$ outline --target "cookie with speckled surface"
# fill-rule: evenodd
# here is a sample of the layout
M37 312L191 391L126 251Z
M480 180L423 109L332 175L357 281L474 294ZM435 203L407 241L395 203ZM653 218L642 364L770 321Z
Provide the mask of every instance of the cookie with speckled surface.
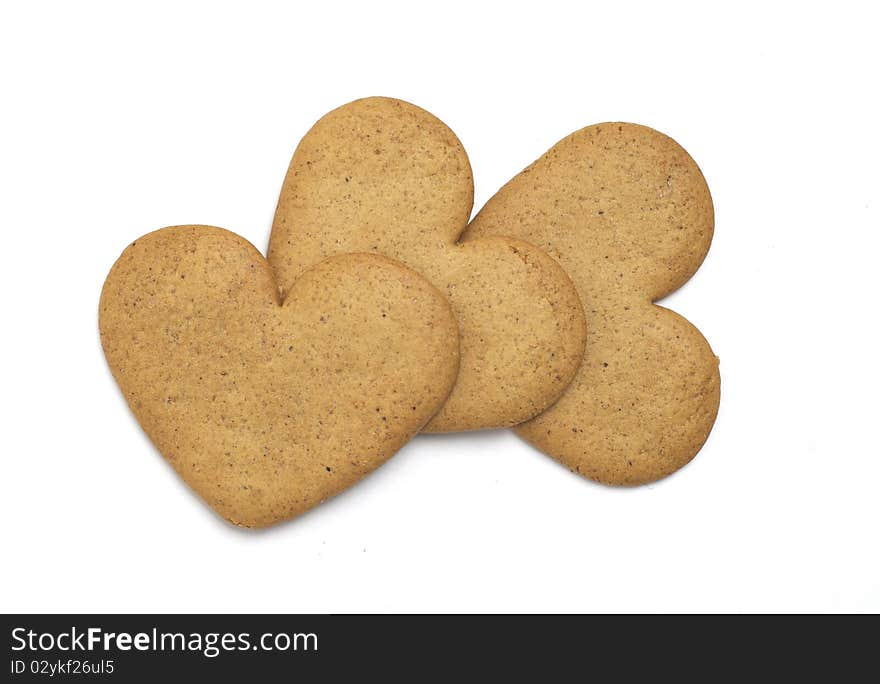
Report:
M574 471L600 482L618 485L636 485L660 479L688 463L704 444L716 417L720 395L718 361L700 331L679 315L652 303L683 285L700 266L709 248L714 228L713 206L708 188L696 163L674 140L652 129L632 124L609 123L587 127L565 138L506 185L488 202L466 231L465 240L512 234L543 248L559 262L575 282L584 304L588 332L585 358L572 385L552 408L516 429L521 436Z
M448 300L424 279L397 262L376 255L352 254L326 259L288 283L283 300L266 260L248 241L226 230L204 226L176 226L151 233L130 244L112 268L102 290L99 313L101 341L109 366L135 416L156 447L193 490L221 515L238 526L263 527L297 515L355 483L398 451L440 408L454 384L458 366L458 331Z
M461 337L461 362L458 380L447 402L427 426L427 431L450 431L511 426L533 417L552 404L571 381L582 358L585 335L583 310L571 279L547 254L527 242L507 237L489 237L461 244L457 241L469 218L473 201L473 180L467 155L454 133L433 115L408 103L388 98L365 98L340 107L319 120L298 145L285 178L273 224L268 259L282 288L288 288L307 267L333 254L364 251L386 255L409 265L447 295L458 320Z

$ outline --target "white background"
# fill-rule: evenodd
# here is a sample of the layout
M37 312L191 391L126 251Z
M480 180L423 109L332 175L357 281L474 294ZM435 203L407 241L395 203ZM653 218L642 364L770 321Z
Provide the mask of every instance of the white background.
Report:
M878 446L880 194L877 19L869 5L734 4L726 11L699 5L542 2L525 5L466 3L240 3L4 3L0 18L0 218L2 234L2 457L0 611L880 611L880 450ZM368 480L299 519L263 532L236 530L217 517L185 488L139 430L106 368L97 333L97 303L103 278L122 249L137 236L164 225L195 222L224 226L264 249L283 174L298 139L321 114L354 98L375 94L400 97L433 111L457 132L472 157L478 208L499 186L568 132L597 121L624 120L648 124L675 137L700 164L714 194L717 224L712 252L690 284L664 302L699 326L722 361L722 409L708 443L692 464L660 484L631 490L609 489L579 478L505 431L418 438Z

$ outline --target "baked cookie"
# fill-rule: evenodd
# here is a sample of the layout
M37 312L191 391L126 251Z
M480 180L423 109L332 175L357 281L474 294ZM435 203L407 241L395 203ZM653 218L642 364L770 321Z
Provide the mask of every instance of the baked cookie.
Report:
M649 128L620 122L589 126L562 140L499 191L471 223L465 235L465 246L493 235L510 235L531 242L550 253L574 280L584 304L588 333L585 358L573 383L554 407L516 429L526 440L580 474L603 483L634 486L662 478L689 462L705 442L718 412L720 389L718 360L699 331L684 318L652 303L683 285L701 265L713 236L713 204L702 174L690 156L674 140Z
M473 202L473 182L468 158L459 140L445 124L424 110L399 100L373 97L346 104L320 119L301 141L291 161L279 199L267 257L281 287L287 290L307 268L333 254L363 251L386 255L407 264L447 295L458 320L461 337L461 363L457 382L447 402L427 425L427 431L452 431L511 426L533 417L555 402L572 379L582 358L585 335L583 311L574 286L559 265L534 245L507 237L488 237L461 244L457 241L469 218Z
M264 527L297 515L355 483L399 450L440 408L454 384L458 367L458 330L447 300L427 281L397 262L376 255L348 254L323 261L288 282L283 300L266 260L249 242L231 232L208 226L177 226L153 232L132 243L115 263L104 284L100 304L100 337L110 368L134 414L154 444L191 488L222 516L237 525Z

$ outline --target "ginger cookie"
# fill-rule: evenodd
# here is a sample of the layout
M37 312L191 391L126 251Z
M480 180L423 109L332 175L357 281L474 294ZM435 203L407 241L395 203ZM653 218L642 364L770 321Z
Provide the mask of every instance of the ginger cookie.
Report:
M473 220L466 233L466 245L493 235L515 236L543 248L563 266L578 288L587 318L586 356L572 384L554 407L516 429L526 440L580 474L600 482L618 485L636 485L660 479L687 464L706 441L718 411L720 392L718 361L701 333L680 315L652 303L683 285L700 266L710 246L714 225L713 205L706 182L694 161L674 140L650 128L626 123L608 123L584 128L562 140L500 190Z
M582 358L585 335L583 310L574 285L559 265L540 249L524 241L508 237L489 237L458 244L473 205L473 179L467 155L454 133L435 116L406 102L385 98L369 98L346 104L320 119L298 145L283 184L273 226L267 258L284 292L307 268L331 255L352 252L378 253L403 262L430 281L449 298L460 328L461 358L458 379L449 399L425 429L436 432L512 426L535 416L555 402L573 378Z
M231 232L208 226L177 226L150 233L131 244L115 263L104 284L100 304L100 334L107 361L127 401L147 435L187 484L218 513L237 525L260 528L297 515L355 483L398 451L441 407L455 382L458 366L458 330L447 299L423 278L397 262L377 255L347 254L323 261L287 282L283 300L266 260L249 242Z

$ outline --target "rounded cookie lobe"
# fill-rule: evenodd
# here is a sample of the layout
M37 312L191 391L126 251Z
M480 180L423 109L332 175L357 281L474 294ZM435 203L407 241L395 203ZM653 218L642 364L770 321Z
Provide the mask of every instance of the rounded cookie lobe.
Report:
M575 287L560 266L532 244L507 238L456 243L467 222L473 204L473 181L467 155L454 133L432 114L405 102L386 98L366 98L341 107L320 119L298 145L285 179L274 220L268 258L282 288L312 264L329 255L360 251L383 254L409 265L448 296L459 323L461 338L461 363L458 381L447 401L425 430L448 431L512 426L535 416L555 401L571 381L582 357L585 334L583 312Z
M611 312L598 319L589 340L590 350L579 374L563 397L549 410L517 428L519 434L542 451L555 457L580 474L602 483L617 485L638 485L661 479L687 464L703 445L717 413L720 391L717 360L700 332L686 320L673 312L653 305L641 305L644 309L638 317L618 318ZM601 324L611 319L616 321L607 327Z
M262 527L299 514L355 483L399 450L443 404L458 374L458 332L447 301L432 285L401 264L374 255L352 254L322 261L291 284L282 304L273 275L263 257L245 240L225 230L203 226L177 226L146 235L128 247L110 271L100 298L101 341L111 370L140 423L158 449L193 490L226 519L243 526Z
M435 280L443 283L461 329L468 332L461 337L461 366L453 394L427 426L428 431L438 432L458 430L474 422L476 415L486 426L507 426L519 424L540 413L560 396L573 379L578 366L571 361L581 357L584 343L583 312L577 293L562 269L551 257L520 240L490 237L462 244L449 252L446 275Z
M584 305L588 331L584 361L563 397L546 412L517 428L518 433L543 451L585 476L607 484L636 485L660 479L688 463L705 442L716 417L721 393L717 359L699 331L681 316L651 303L684 284L699 267L711 243L714 221L711 197L702 174L687 152L670 138L647 127L619 122L586 127L561 141L501 189L476 216L466 232L467 239L509 234L541 247L559 262L575 283Z

